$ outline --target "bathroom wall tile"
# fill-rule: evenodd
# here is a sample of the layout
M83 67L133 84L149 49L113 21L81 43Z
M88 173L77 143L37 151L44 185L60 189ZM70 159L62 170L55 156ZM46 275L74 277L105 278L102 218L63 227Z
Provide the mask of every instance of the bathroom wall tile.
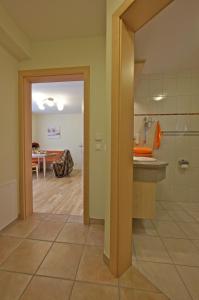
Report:
M173 76L175 77L169 77L165 76L163 82L163 93L167 94L169 96L176 96L177 94L177 79L175 75Z
M199 78L198 74L196 74L194 75L196 76L192 75L191 85L192 93L193 95L197 95L198 97L199 93L199 88L198 81L199 83Z
M199 147L199 140L197 137L185 136L163 136L160 149L155 151L155 157L161 160L168 161L169 165L167 171L167 178L158 185L157 190L157 199L163 201L186 202L195 201L199 201L199 191L197 178L199 178L199 161L198 157ZM143 76L139 86L137 95L141 105L140 111L148 113L152 112L155 113L183 113L199 111L199 71L186 70L183 71L165 74L150 74L146 76ZM199 116L185 116L161 116L153 117L154 121L159 119L162 131L175 130L180 131L199 130ZM185 172L178 168L178 161L181 159L187 159L190 163L190 168ZM166 97L164 100L157 102L152 100L152 96L165 92ZM153 134L149 130L148 135ZM139 92L139 88L143 89Z
M199 116L195 115L193 115L190 119L190 130L197 131L199 131Z
M180 113L184 113L191 112L191 110L192 104L191 106L192 101L192 97L189 95L178 95L177 100L177 112Z
M149 83L150 95L152 97L153 97L163 94L163 79L159 77L158 79L151 79Z
M192 94L191 101L191 111L195 113L199 113L199 83L198 85L199 81L198 80L197 84L198 88L196 89L198 90L197 94L193 95Z
M159 118L161 129L166 131L175 130L176 126L177 118L176 116L159 116ZM164 142L164 140L165 140L169 142L170 138L171 138L173 137L163 136L162 138L162 142Z
M191 95L192 91L192 80L191 76L184 77L180 76L179 76L177 80L177 89L178 95Z
M191 130L191 121L190 117L182 115L178 115L176 119L176 128L172 129L174 130L181 131L186 131ZM177 139L175 140L179 140L179 136L177 137L176 137ZM185 137L183 136L183 138L187 138Z
M139 97L145 97L149 95L149 81L144 79L140 79L138 83L137 87L135 91L135 94L136 98Z

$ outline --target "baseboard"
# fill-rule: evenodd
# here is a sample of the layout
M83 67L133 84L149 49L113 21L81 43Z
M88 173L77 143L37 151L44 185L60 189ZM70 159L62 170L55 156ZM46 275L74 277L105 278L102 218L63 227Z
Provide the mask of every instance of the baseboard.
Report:
M104 225L104 219L101 219L91 218L89 219L90 223L91 224L95 224Z

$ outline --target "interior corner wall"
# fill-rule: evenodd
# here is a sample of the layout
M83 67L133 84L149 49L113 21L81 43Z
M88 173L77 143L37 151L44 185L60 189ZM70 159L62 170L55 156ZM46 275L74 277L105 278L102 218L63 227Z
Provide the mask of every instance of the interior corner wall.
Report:
M18 100L18 93L17 89L18 85L18 76L17 72L18 66L18 62L0 46L0 100L1 104L0 115L0 129L1 127L0 136L0 229L8 224L18 216L18 209L17 205L18 201L18 112L17 104Z
M105 199L107 195L107 183L106 160L106 106L105 83L105 36L97 36L99 37L79 38L71 38L54 42L38 42L32 44L32 58L21 63L20 65L20 69L32 69L53 68L77 66L90 66L91 75L90 90L90 175L90 188L89 192L90 204L90 217L95 218L104 218L105 208ZM101 151L96 151L96 135L100 135L102 137L101 146Z

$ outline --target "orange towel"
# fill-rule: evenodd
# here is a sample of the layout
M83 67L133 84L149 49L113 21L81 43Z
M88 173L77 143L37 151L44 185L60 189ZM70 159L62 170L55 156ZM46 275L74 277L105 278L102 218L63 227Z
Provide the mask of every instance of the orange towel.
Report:
M133 150L133 155L135 156L148 157L152 157L152 149L148 147L135 147Z
M161 129L159 121L157 121L155 133L154 140L154 147L155 149L159 149L160 147L161 142L161 138L162 132L161 134Z
M134 147L133 151L134 151L135 154L152 154L152 149L148 147Z

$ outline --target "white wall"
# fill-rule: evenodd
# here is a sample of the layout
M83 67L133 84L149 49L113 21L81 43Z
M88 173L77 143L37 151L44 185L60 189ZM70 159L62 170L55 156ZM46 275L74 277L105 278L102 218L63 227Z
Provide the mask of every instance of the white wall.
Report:
M136 91L135 102L135 113L140 114L147 114L152 113L157 114L164 113L162 114L177 113L181 114L185 113L189 115L159 115L151 117L155 121L159 120L162 131L175 130L191 131L194 130L199 131L199 116L192 113L199 113L199 71L193 71L189 70L184 72L165 74L155 74L143 75L140 80ZM169 163L166 180L158 184L157 200L165 201L190 202L199 201L199 187L198 183L199 173L199 136L163 136L160 149L155 151L155 156L160 159ZM135 119L135 131L143 133L143 116L137 116ZM178 162L181 159L189 160L190 166L188 170L179 169ZM165 99L157 102L152 99L159 94L166 94ZM148 141L152 140L149 135L153 132L149 129L148 134Z
M60 150L69 149L73 158L74 162L74 169L82 169L82 151L83 149L78 146L83 145L83 114L33 114L32 123L32 128L33 136L32 140L38 142L40 145L40 149L45 150ZM48 127L53 127L53 126L61 128L61 136L57 139L53 139L48 137L47 132Z
M83 38L71 38L64 40L53 42L43 42L33 43L32 48L32 58L20 64L20 69L28 69L51 68L77 66L90 66L90 74L91 78L90 85L90 150L90 188L89 192L90 206L90 217L95 218L104 218L105 208L105 202L107 195L107 190L106 151L106 109L107 105L105 91L105 36L97 36L99 37ZM101 151L96 151L96 143L95 139L97 134L100 134L102 138L101 145L102 143Z
M6 225L10 222L17 217L18 213L17 205L18 195L18 112L18 108L17 101L18 95L17 86L18 82L17 73L18 64L16 60L10 55L0 46L0 101L1 105L0 112L0 182L0 228ZM10 184L12 185L12 189L10 188ZM13 195L13 190L16 192Z

